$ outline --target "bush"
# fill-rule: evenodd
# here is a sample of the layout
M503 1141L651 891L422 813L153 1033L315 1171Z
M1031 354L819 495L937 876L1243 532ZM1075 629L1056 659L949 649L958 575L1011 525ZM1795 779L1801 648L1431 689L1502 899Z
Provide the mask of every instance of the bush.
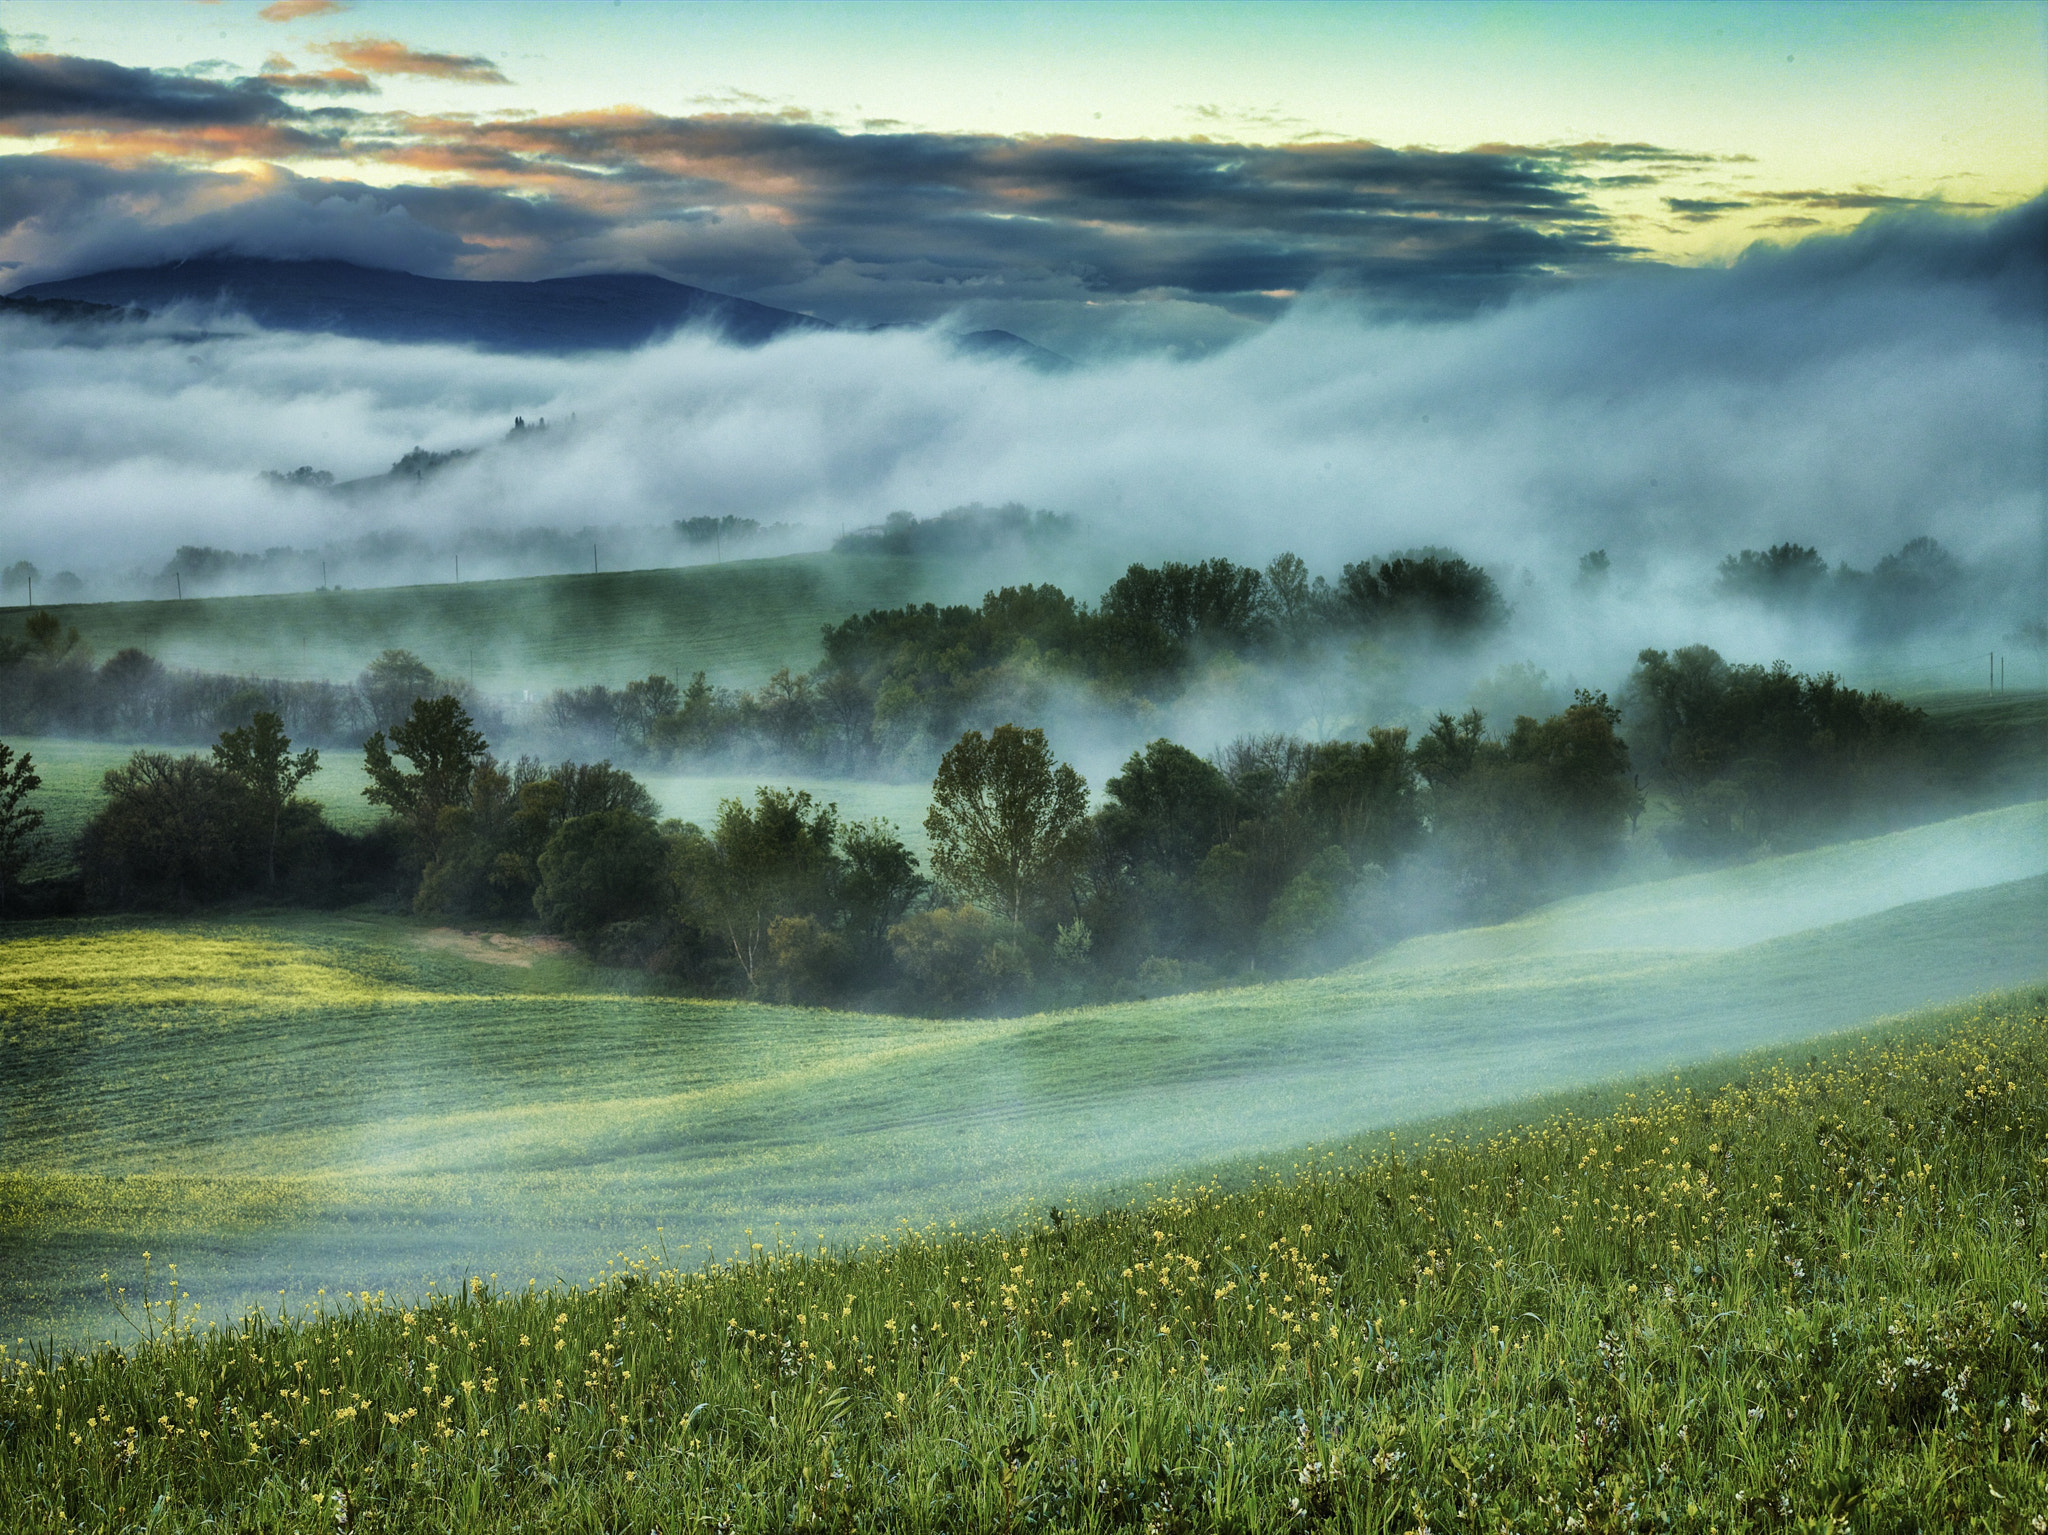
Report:
M890 929L889 938L897 962L911 982L910 1003L916 1011L937 1015L969 1014L1000 1008L1021 998L1032 981L1033 971L1018 931L976 907L963 905L917 912Z
M768 959L760 979L778 1000L801 1004L825 1004L842 995L853 975L855 956L847 939L808 916L776 918L768 927Z
M249 797L235 780L206 759L138 750L125 765L107 771L102 783L108 802L86 825L78 845L81 871L90 895L99 904L117 906L185 906L228 896L262 882L262 850Z

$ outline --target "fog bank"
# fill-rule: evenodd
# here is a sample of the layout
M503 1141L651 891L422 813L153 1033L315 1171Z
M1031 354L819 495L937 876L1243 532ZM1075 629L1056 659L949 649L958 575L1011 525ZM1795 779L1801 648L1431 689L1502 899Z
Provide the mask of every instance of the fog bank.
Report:
M569 530L667 528L679 519L729 516L788 526L776 547L819 547L892 511L1017 502L1076 515L1108 579L1124 560L1223 554L1259 564L1290 548L1333 577L1340 562L1423 544L1449 545L1490 566L1553 669L1585 665L1702 598L1720 556L1792 539L1862 568L1923 533L2005 580L1997 622L2037 613L2044 552L2043 242L2048 202L1988 220L1892 218L1787 250L1758 249L1725 270L1653 269L1526 298L1465 320L1394 322L1313 294L1253 339L1195 362L1141 355L1054 375L960 354L943 336L919 332L797 335L748 351L689 334L627 354L520 357L191 324L190 315L118 327L0 326L0 374L12 407L0 445L0 562L79 574L88 598L138 592L180 545L319 549L386 534L462 551L465 578L528 570L513 548L579 547ZM487 450L377 493L346 496L265 482L262 471L313 467L345 480L380 474L413 448ZM1700 607L1696 638L1739 635L1767 653L1801 639L1747 613L1734 624ZM1569 589L1579 555L1599 547L1614 562L1605 618ZM405 577L445 581L453 567L436 551ZM514 416L550 419L549 432L505 441Z

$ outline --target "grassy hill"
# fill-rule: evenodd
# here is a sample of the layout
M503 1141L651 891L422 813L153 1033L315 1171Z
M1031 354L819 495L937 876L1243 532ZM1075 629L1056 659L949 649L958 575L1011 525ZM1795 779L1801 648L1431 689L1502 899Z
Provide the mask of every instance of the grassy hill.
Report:
M675 568L417 586L51 606L49 612L78 629L100 659L132 645L169 664L290 679L349 679L384 648L409 648L443 674L468 677L485 690L513 695L599 681L614 685L655 672L685 678L699 669L721 683L753 685L782 665L805 670L817 660L821 627L867 608L925 601L978 599L985 584L970 565L905 557L814 554ZM29 609L0 609L0 627L16 632Z
M8 1333L93 1332L105 1325L97 1274L146 1247L178 1257L184 1279L216 1310L325 1286L416 1291L474 1269L518 1279L586 1276L610 1254L658 1242L701 1257L759 1237L857 1239L907 1221L978 1218L1079 1200L1214 1164L1781 1043L2048 974L2048 897L2037 804L1787 861L1774 890L1762 865L1601 898L1668 916L1669 931L1608 932L1574 902L1485 933L1424 938L1331 977L1018 1019L927 1021L631 995L544 942L481 938L360 917L296 915L226 924L118 920L19 927L0 947L0 1128L9 1152L0 1216L0 1319ZM1887 863L1937 871L1857 909L1814 903ZM1694 918L1720 908L1747 914L1703 939Z
M0 1350L0 1516L10 1528L441 1530L623 1529L1192 1530L2030 1530L2048 1504L2048 1297L2034 1224L2047 1202L2048 994L2035 990L1816 1047L1803 1069L1767 1055L1722 1060L1713 1076L1635 1081L1609 1102L1534 1103L1489 1137L1459 1126L1316 1155L1238 1187L1192 1181L1091 1217L1059 1212L990 1233L910 1232L876 1250L841 1254L757 1244L709 1272L656 1253L623 1260L586 1283L525 1287L479 1276L403 1299L368 1290L318 1299L303 1312L201 1327L163 1253L119 1267L131 1351Z

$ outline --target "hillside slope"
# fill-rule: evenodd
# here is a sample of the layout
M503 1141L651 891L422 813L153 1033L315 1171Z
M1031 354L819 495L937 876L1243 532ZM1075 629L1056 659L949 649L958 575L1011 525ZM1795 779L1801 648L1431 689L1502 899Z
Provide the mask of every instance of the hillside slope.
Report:
M907 1219L985 1216L1234 1160L1848 1028L1870 1018L2048 976L2048 880L2034 874L1868 913L1719 948L1607 948L1598 934L1563 937L1524 953L1430 954L1428 938L1331 977L1018 1019L926 1021L624 995L549 947L424 932L395 922L300 916L240 925L83 922L19 929L0 949L0 1123L11 1170L0 1220L0 1319L10 1328L72 1326L96 1304L94 1277L115 1254L148 1246L182 1252L186 1281L216 1305L321 1284L416 1286L431 1274L580 1275L613 1250L745 1242L745 1230L857 1238ZM1786 882L1789 910L1848 869L1821 861ZM1899 856L1929 856L1931 828L1886 841ZM2037 804L1998 813L2014 839L2040 821ZM1981 839L1982 823L1950 828L1958 847ZM1757 866L1726 876L1735 899Z
M614 685L655 672L684 679L699 669L721 684L754 685L779 666L807 669L819 658L821 628L867 608L933 600L979 599L984 584L975 570L951 563L876 556L858 559L816 554L670 568L405 587L49 606L48 611L79 632L100 659L134 645L167 664L293 679L351 679L384 648L409 648L441 673L472 678L481 689L507 693L604 682ZM29 609L0 609L0 626L16 633Z

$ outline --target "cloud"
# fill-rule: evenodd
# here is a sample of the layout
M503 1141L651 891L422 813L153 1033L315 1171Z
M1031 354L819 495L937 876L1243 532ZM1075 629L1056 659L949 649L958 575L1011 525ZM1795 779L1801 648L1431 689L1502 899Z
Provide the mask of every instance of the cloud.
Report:
M363 74L343 68L336 68L331 70L309 73L304 72L254 77L258 83L276 91L319 95L374 94L378 88Z
M1668 197L1662 199L1669 210L1687 223L1706 223L1737 212L1761 213L1788 207L1827 212L1874 212L1925 209L1960 211L1985 211L1992 206L1982 202L1876 193L1864 189L1842 192L1802 190L1762 192L1739 198L1702 198ZM1768 227L1805 227L1818 225L1821 221L1798 214L1783 214L1764 221Z
M414 75L469 83L502 85L511 83L494 62L483 56L418 52L395 40L364 36L315 46L344 66L374 75Z
M633 202L618 223L662 236L639 244L659 268L686 279L850 318L917 319L967 298L1063 295L1078 302L1160 292L1272 312L1268 291L1323 286L1377 291L1390 300L1463 304L1501 297L1524 282L1600 268L1633 255L1554 157L1408 150L1358 143L1271 147L1202 142L848 132L816 123L731 115L676 117L617 110L536 118L412 124L416 142L395 158L468 156L467 165L567 200ZM598 252L557 252L583 265ZM764 247L787 258L760 266Z
M1637 647L1707 640L1742 658L1821 664L1815 641L1706 604L1714 560L1791 538L1863 567L1922 532L2023 584L2044 559L2043 279L2048 200L1993 220L1909 212L1875 217L1854 234L1758 248L1724 269L1625 268L1458 318L1388 319L1335 295L1312 298L1235 344L1193 361L1138 355L1055 376L955 356L938 336L908 331L799 335L747 352L688 336L619 357L547 358L265 334L188 343L140 326L108 340L23 329L0 348L0 389L13 404L0 452L0 517L19 530L20 556L52 569L131 558L158 566L179 543L315 546L392 528L440 537L462 527L581 526L601 485L604 520L636 525L725 513L810 524L819 540L889 513L1014 499L1081 515L1100 559L1066 583L1092 596L1119 559L1221 554L1262 562L1291 547L1326 574L1348 560L1423 543L1451 544L1495 568L1521 610L1514 641L1553 672L1605 687ZM580 421L539 452L485 454L412 500L344 505L266 493L256 473L308 463L347 477L378 472L416 444L437 450L494 443L514 414ZM1550 624L1548 601L1590 548L1605 547L1638 597ZM373 204L325 209L321 216L367 228L382 216Z
M283 23L315 16L341 13L351 7L339 0L274 0L257 12L262 19L275 23Z
M449 272L469 247L461 230L467 225L488 236L505 228L504 209L464 210L465 189L420 189L412 200L432 211L435 224L417 218L404 202L357 183L318 181L275 170L259 179L143 163L112 166L60 157L0 156L0 258L13 263L10 287L60 270L88 271L157 264L205 254L223 253L284 259L324 257L435 274Z
M353 94L376 94L379 88L362 72L339 67L323 71L306 72L298 71L292 61L274 52L265 60L263 72L251 78L252 82L272 91L322 95Z
M184 127L268 122L292 116L294 111L275 91L250 81L227 83L181 73L120 66L110 62L58 55L0 53L0 120L22 126L76 119Z
M152 194L90 213L65 203L76 246L60 247L44 214L29 228L0 222L0 260L20 263L11 283L78 272L107 248L192 250L203 235L242 249L274 244L284 200L378 209L377 218L336 222L353 259L455 276L534 277L617 270L648 271L852 325L952 322L1018 330L1072 355L1162 344L1196 352L1249 334L1302 294L1341 294L1404 313L1460 313L1649 261L1601 199L1617 187L1672 188L1665 206L1681 225L1732 217L1796 219L1915 203L1864 189L1686 196L1678 189L1731 158L1641 141L1485 146L1455 151L1324 140L1279 144L847 130L751 99L736 110L667 115L630 107L543 115L376 112L335 99L373 96L380 74L502 81L485 57L418 53L392 40L362 37L321 46L337 67L305 72L275 54L260 75L231 82L84 60L0 55L0 110L59 141L61 159L150 167ZM320 162L376 167L358 182L307 175ZM270 161L237 181L210 166ZM380 255L361 252L386 227L395 243Z
M1754 204L1743 200L1666 197L1663 201L1670 211L1688 222L1702 223L1716 220L1728 213L1749 209Z

